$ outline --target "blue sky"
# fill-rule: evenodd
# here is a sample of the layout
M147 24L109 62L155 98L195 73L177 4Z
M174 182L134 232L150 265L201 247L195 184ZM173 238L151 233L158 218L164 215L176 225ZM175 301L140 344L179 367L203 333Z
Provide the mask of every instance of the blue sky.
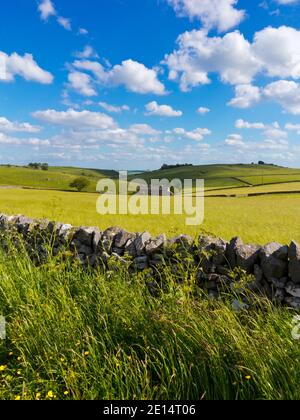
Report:
M31 161L46 161L53 165L73 165L86 167L124 169L154 169L165 163L247 163L260 160L296 167L300 167L300 1L295 0L90 0L71 2L67 0L14 0L2 2L0 37L0 163L25 164Z

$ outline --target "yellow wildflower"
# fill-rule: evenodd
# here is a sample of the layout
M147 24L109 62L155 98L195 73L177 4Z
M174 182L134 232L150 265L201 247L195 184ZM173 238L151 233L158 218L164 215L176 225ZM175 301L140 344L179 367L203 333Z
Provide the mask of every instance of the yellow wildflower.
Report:
M89 356L90 354L89 350L88 352L87 350L84 354L85 356Z
M54 395L53 391L49 391L47 394L47 398L54 398Z
M21 400L21 398L22 397L18 396L14 399L17 401Z
M7 365L4 365L0 366L0 372L2 372L7 369Z
M249 375L244 378L247 380L251 380L251 375L250 377Z
M69 391L65 391L64 394L65 396L69 395Z

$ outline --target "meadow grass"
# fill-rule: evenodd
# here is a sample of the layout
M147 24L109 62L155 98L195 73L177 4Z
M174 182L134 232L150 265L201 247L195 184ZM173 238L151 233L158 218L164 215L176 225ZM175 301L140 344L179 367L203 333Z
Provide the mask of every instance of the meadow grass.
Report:
M237 194L235 195L259 193L288 192L300 192L300 182L285 182L287 183L267 184L269 185L252 186L236 188L214 189L205 191L205 196L224 195L232 195Z
M102 216L96 213L96 205L97 195L85 193L71 193L54 191L12 190L0 190L0 212L8 214L23 214L29 217L45 218L75 225L96 226L103 230L112 226L119 226L132 232L139 232L148 231L154 235L164 233L170 237L184 233L189 234L194 238L203 233L209 233L229 240L233 237L239 236L246 242L262 244L275 241L285 244L290 243L293 239L300 242L300 228L299 224L300 206L300 194L256 197L226 198L205 198L205 220L202 226L185 226L185 216L177 215L110 215Z
M242 165L235 164L231 165L212 165L190 166L185 166L177 168L148 172L138 175L138 178L146 179L149 183L153 179L161 179L166 178L170 180L177 178L181 180L188 179L204 179L207 188L222 187L238 187L248 184L253 185L257 185L265 183L279 182L300 181L300 170L270 165Z
M0 186L14 186L27 187L40 189L73 190L70 187L70 183L77 177L85 176L90 181L90 185L87 187L87 191L93 192L96 191L96 186L99 179L106 177L111 177L115 178L118 174L113 171L61 167L50 167L48 171L36 170L24 167L10 166L12 167L4 166L0 166Z
M0 252L0 313L7 319L7 339L0 341L0 399L34 400L75 399L83 400L110 399L198 400L261 399L300 399L300 344L291 337L291 325L294 311L275 307L269 302L261 300L253 311L237 313L232 311L229 297L224 296L221 301L211 301L195 287L195 273L184 271L182 284L177 284L168 270L161 274L165 287L158 299L151 296L146 285L146 278L143 274L130 275L116 267L111 271L85 271L80 267L58 258L50 260L46 265L38 267L32 265L24 252L11 250L9 255Z

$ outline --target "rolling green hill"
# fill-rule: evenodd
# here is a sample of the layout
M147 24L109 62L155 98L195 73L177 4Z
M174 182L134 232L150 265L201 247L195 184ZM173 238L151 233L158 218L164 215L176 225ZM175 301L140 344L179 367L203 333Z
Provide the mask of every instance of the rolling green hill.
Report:
M118 177L118 173L114 171L65 167L50 167L49 171L45 171L30 169L26 167L8 166L0 166L0 186L17 186L42 189L67 190L72 190L69 185L77 177L85 176L90 180L90 184L86 191L92 192L96 192L96 185L99 180L100 179L105 177L114 178Z
M205 179L205 188L212 188L237 187L287 182L296 181L300 181L300 169L293 169L270 165L206 165L202 166L185 166L174 168L143 173L137 176L149 182L153 179L160 179L165 178L170 180L176 178L181 180L188 179ZM131 179L136 178L132 175Z

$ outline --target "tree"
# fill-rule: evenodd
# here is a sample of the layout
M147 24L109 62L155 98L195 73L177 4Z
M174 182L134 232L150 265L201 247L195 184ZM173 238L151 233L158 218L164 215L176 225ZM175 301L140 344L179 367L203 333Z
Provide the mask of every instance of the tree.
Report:
M90 185L90 181L85 177L79 177L75 179L70 183L70 187L75 189L79 192L80 192L86 188Z
M49 169L49 164L47 163L42 163L41 165L41 169L44 171L48 171Z

